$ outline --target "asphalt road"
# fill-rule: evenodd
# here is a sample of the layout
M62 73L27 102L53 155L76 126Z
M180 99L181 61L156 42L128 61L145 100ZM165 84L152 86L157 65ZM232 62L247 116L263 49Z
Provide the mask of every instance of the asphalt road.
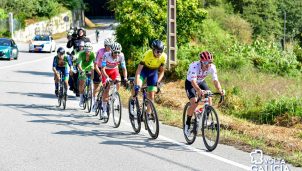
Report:
M79 108L78 104L79 100L72 92L68 92L69 96L67 103L67 109L64 111L56 107L57 100L54 94L53 74L51 70L54 53L28 53L27 44L18 44L21 51L17 61L0 61L0 170L124 170L192 170L223 171L251 170L252 165L250 153L241 151L229 146L219 144L216 150L212 152L207 152L200 136L192 146L186 145L181 129L160 124L160 135L158 139L151 140L147 132L143 131L138 134L134 134L127 115L127 110L123 109L123 118L120 128L113 128L112 117L106 125L97 118ZM104 38L109 37L113 34L113 30L103 30L101 34L100 44L94 44L94 49L101 47ZM57 47L66 45L66 39L60 39ZM90 38L94 42L93 31L88 31ZM287 165L292 170L302 170L301 168L297 168ZM269 155L264 157L270 159Z

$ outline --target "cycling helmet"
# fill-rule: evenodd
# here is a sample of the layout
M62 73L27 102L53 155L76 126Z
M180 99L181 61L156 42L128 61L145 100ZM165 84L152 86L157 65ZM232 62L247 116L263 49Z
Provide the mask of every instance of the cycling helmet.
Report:
M86 42L84 46L84 50L87 52L93 51L92 50L93 48L91 42Z
M152 49L160 50L163 51L164 49L164 45L162 41L158 40L154 40L151 45Z
M57 50L57 54L61 54L61 55L65 54L65 49L63 47L59 47Z
M113 39L107 38L104 40L104 46L111 46L114 42L111 40Z
M122 51L122 47L119 43L115 42L111 45L111 50L114 52L121 52Z
M207 51L202 51L204 52L200 52L199 56L201 61L204 62L212 62L213 60L213 55Z

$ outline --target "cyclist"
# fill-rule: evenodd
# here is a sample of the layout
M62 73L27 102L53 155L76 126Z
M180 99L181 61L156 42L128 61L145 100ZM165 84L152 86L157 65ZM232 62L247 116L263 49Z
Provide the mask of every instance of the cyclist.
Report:
M79 85L80 101L79 106L82 107L83 105L84 100L83 96L85 85L86 76L86 72L90 72L91 74L91 78L93 78L94 63L95 59L95 53L91 50L93 50L92 44L90 42L86 42L84 47L84 51L79 52L78 59L79 80Z
M100 33L98 29L97 28L95 32L96 34L96 42L98 42L99 37L99 33Z
M105 53L106 52L110 52L111 50L110 46L114 43L113 42L112 39L108 38L104 40L104 48L99 49L97 52L96 61L94 67L95 68L94 73L94 77L93 81L94 85L93 98L93 111L95 111L96 106L94 105L95 103L95 98L100 89L99 85L102 79L102 75L101 71L102 65L103 56Z
M216 67L213 63L213 55L207 51L204 51L199 53L200 60L192 63L189 67L187 75L187 78L185 82L185 88L187 96L188 97L190 101L190 105L188 109L187 118L187 122L185 126L185 134L189 134L188 130L191 123L191 120L192 116L198 105L196 102L197 101L197 97L203 96L205 90L209 90L209 88L204 78L210 74L212 75L212 79L216 89L220 92L221 95L224 95L224 91L222 89L219 81L218 80L217 72ZM211 100L210 98L210 102L211 104Z
M72 64L71 60L68 55L67 57L65 54L65 50L63 47L59 47L57 50L57 55L54 57L53 62L53 67L52 69L54 73L55 89L55 93L57 97L58 95L58 83L60 79L60 75L59 72L62 72L64 81L65 83L66 88L68 88L68 85L69 73L72 73L71 67L72 69Z
M146 52L145 53L143 58L138 66L137 70L136 71L135 81L134 92L132 92L132 96L136 96L146 78L147 80L147 84L148 98L153 101L154 101L154 97L156 90L157 92L157 87L161 81L164 75L164 70L165 70L164 66L166 62L167 55L163 52L164 48L164 45L162 41L158 40L154 40L151 45L152 49L151 49ZM131 105L134 105L134 101L132 98ZM148 108L147 112L149 113L150 109ZM133 109L133 107L130 108Z
M74 71L72 75L71 74L71 79L69 79L70 90L75 92L73 93L75 93L77 97L79 97L78 80L78 71L77 73L78 69L77 67L78 63L78 58L79 52L83 51L84 49L85 42L84 41L80 41L78 51L75 51L75 54L70 56L72 60Z
M124 81L128 80L127 79L127 72L124 55L121 51L122 51L122 46L118 43L116 42L111 45L111 52L106 52L103 57L102 64L102 68L101 70L103 75L102 80L103 84L107 83L111 80L115 81L116 80L121 80L118 66L120 63L123 73ZM102 98L102 107L103 111L101 117L106 118L108 118L107 110L107 106L109 90L110 87L108 86L104 93L104 94ZM119 83L117 86L117 90L119 90Z

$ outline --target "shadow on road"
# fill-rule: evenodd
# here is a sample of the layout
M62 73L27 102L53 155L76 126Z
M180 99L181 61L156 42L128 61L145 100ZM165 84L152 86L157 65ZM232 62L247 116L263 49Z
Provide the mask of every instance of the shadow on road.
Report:
M12 81L6 80L0 80L1 83L19 83L23 84L21 83L32 84L44 84L53 85L53 83L49 83L48 81L48 83L38 82L22 81L14 81L10 80Z
M53 72L47 72L33 71L27 71L23 70L25 71L16 71L14 72L20 73L24 73L33 75L38 76L44 76L53 77L53 75L54 77Z
M6 93L13 94L18 94L26 96L34 97L45 98L57 99L57 98L53 92L53 94L47 93L36 93L28 92L30 93L16 92L8 92ZM73 99L77 99L75 98L77 97L68 95L68 99L72 100Z

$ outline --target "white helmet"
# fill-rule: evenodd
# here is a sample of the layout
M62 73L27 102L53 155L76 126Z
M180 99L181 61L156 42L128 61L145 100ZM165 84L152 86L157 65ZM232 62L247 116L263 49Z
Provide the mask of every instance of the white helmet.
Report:
M121 52L122 51L122 47L119 43L115 42L111 45L111 50L114 52Z
M104 46L110 46L114 43L112 39L108 38L107 37L104 41Z
M92 51L93 48L91 42L86 42L84 46L84 50L87 51Z

